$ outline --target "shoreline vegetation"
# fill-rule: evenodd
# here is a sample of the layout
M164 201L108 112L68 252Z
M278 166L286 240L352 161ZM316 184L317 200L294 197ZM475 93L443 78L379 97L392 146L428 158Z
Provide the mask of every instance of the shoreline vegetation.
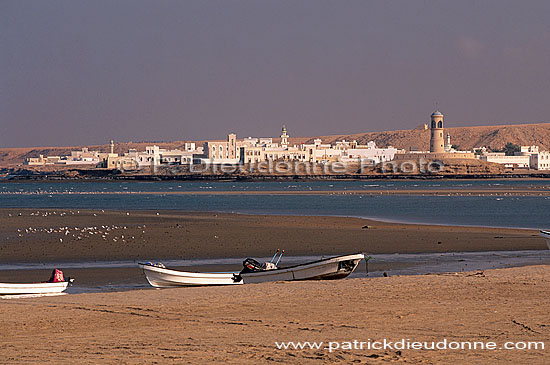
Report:
M137 260L147 258L151 260L253 257L265 257L278 248L285 249L287 254L293 256L334 255L361 252L372 254L502 251L525 250L546 250L546 244L535 229L478 227L395 223L350 217L316 216L257 215L232 213L188 212L173 210L140 211L55 209L33 209L1 208L0 213L0 263Z

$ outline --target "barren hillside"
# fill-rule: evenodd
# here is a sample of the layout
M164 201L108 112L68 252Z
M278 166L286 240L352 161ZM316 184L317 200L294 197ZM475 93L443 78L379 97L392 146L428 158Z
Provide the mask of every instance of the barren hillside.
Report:
M456 145L461 149L465 150L469 150L475 147L480 147L484 146L494 148L502 148L509 142L521 145L537 145L546 150L550 150L550 123L542 123L538 124L510 125L445 128L445 134L450 132L451 138L451 144ZM429 149L430 130L414 129L412 130L405 130L363 133L348 135L339 135L315 137L313 138L320 138L326 143L344 139L349 140L356 140L361 143L365 143L369 141L375 141L378 146L386 146L391 145L398 148L407 149L411 147L423 150ZM309 142L313 140L312 138L306 140Z

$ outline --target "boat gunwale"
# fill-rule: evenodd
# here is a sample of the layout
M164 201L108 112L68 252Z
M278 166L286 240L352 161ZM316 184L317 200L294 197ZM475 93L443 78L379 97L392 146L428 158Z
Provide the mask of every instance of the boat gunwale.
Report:
M8 283L0 282L0 288L7 287L15 287L13 288L19 287L23 288L32 287L55 287L53 288L60 286L67 286L71 283L68 281L64 281L60 282L45 282L23 283Z
M349 260L357 259L361 260L365 258L365 254L361 253L357 253L355 254L341 255L309 262L301 264L291 265L293 266L282 267L270 270L265 270L243 273L239 275L246 276L258 274L274 273L280 273L290 269L291 272L293 268L294 269L299 268L301 269L299 270L308 269L310 265L315 265L324 262L329 263L329 261L350 256L350 257L357 256L362 256L361 258L357 257ZM342 262L346 260L341 260ZM340 262L337 261L333 263Z
M138 264L142 269L159 273L181 277L187 276L185 277L210 278L218 278L231 276L239 272L204 272L182 271L165 268L158 267L150 264L146 264L138 263Z
M35 294L39 295L42 294L54 294L61 293L68 289L68 288L71 283L70 281L64 281L62 282L54 282L56 283L48 282L26 283L0 283L0 296L34 295Z

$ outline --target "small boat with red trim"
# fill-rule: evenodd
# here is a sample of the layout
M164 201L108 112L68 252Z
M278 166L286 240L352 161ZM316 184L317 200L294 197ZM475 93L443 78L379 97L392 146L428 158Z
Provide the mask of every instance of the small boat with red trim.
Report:
M49 281L45 282L29 283L0 283L0 295L15 295L38 294L52 294L61 293L67 289L69 285L73 284L74 279L70 278L65 279L62 271L57 269L53 269L52 276Z

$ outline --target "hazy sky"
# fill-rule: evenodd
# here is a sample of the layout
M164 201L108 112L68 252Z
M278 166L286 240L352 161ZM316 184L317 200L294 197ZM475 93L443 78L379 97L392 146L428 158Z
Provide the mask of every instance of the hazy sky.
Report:
M258 0L100 1L40 1L0 0L0 147L69 145L105 143L110 137L118 141L217 139L232 131L239 136L279 136L281 124L286 123L290 136L322 135L412 128L427 120L436 106L445 114L447 126L540 122L550 122L550 1L457 1L389 1Z

